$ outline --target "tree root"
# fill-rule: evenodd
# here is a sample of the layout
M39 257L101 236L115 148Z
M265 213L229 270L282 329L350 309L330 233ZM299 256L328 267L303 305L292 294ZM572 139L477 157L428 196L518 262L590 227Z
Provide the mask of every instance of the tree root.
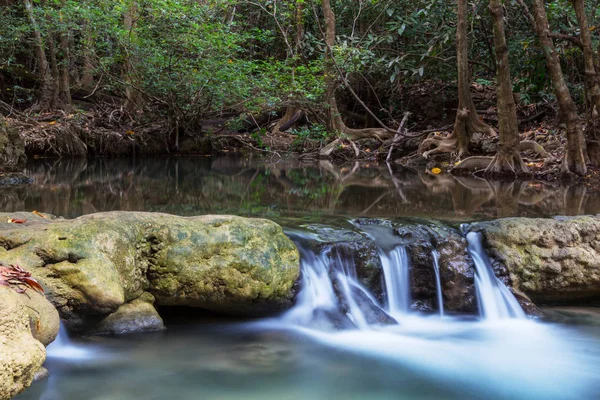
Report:
M545 159L550 157L551 155L540 145L536 142L531 140L524 140L520 142L518 149L519 152L530 150L536 153L540 158L544 158Z
M497 154L493 157L481 156L475 156L466 158L450 170L452 174L460 176L484 171L484 175L489 178L500 178L509 176L516 177L527 177L531 176L527 167L517 153L512 155L503 155ZM518 152L530 150L534 152L540 157L546 159L552 156L540 145L534 141L524 140L518 146Z
M505 154L499 151L484 171L484 176L487 178L502 178L506 177L521 178L530 177L531 175L526 165L525 165L517 151L514 151L509 154Z
M457 148L457 141L456 137L452 134L446 137L441 137L433 133L419 145L418 151L424 158L429 159L432 155L448 153L452 154L456 152Z
M469 175L474 172L487 169L492 161L493 161L494 157L480 156L473 156L462 160L459 164L452 168L451 173L454 175Z

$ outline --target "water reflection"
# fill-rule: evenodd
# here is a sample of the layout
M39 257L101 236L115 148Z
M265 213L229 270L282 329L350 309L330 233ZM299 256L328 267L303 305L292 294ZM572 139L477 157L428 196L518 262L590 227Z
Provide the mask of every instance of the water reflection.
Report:
M214 213L228 213L276 218L286 216L307 218L331 215L382 217L411 216L461 220L515 216L534 216L596 214L600 212L600 197L595 196L582 185L569 186L536 182L517 182L507 183L491 182L476 178L456 178L450 175L434 175L426 171L372 164L335 165L329 162L302 163L298 160L272 161L254 158L224 157L214 158L194 158L130 160L118 159L73 160L31 160L25 172L37 181L32 187L0 188L0 211L36 210L69 217L109 210L159 211L183 215Z

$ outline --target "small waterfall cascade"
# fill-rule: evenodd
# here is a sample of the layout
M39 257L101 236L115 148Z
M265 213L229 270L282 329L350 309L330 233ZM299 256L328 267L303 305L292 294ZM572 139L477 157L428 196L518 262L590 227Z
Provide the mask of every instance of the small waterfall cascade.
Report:
M377 300L358 281L356 277L356 267L353 257L344 248L336 247L330 247L320 250L315 250L298 243L301 256L302 288L297 298L296 306L283 316L285 321L304 326L315 326L328 329L332 328L343 329L354 327L361 329L366 329L378 319L386 320L388 317L378 304Z
M483 247L481 233L475 232L471 232L467 233L468 250L475 263L476 269L476 275L475 280L477 291L480 312L483 318L487 320L497 320L511 318L526 318L526 315L510 290L495 275L491 263Z
M430 318L412 310L410 270L411 266L408 250L388 226L359 226L374 243L373 249L381 262L380 283L364 276L370 274L361 263L359 275L357 264L358 249L349 242L329 243L320 242L316 236L305 232L288 233L299 249L301 254L302 288L297 297L296 305L281 318L292 325L329 330L357 329L362 330L374 329L378 326L414 323L415 318ZM513 318L526 318L525 314L512 293L494 274L490 261L482 245L482 238L479 233L471 232L467 234L468 251L476 265L475 286L482 320L489 321ZM440 267L440 255L437 250L432 250L431 255L435 280L437 306L440 317L445 317L442 278Z
M84 359L90 357L90 351L75 344L70 340L66 327L61 320L59 331L57 337L54 342L47 346L47 358L64 359Z
M409 312L411 299L410 292L409 269L410 271L409 258L406 249L402 246L399 246L389 251L380 250L380 257L384 273L385 286L387 301L387 309L390 314L394 316L400 316Z
M386 309L388 313L396 318L401 318L410 311L411 305L410 274L410 260L405 247L400 243L399 239L390 227L383 225L358 225L360 229L373 239L377 247L384 274L385 294L387 300Z
M436 287L438 307L440 314L440 316L444 316L443 294L440 274L439 261L439 254L437 250L432 250L432 256L434 264L434 269L436 280Z

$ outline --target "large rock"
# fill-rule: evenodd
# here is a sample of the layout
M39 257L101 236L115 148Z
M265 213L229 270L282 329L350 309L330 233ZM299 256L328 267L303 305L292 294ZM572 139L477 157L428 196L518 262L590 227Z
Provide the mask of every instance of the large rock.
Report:
M280 226L270 221L229 216L207 216L187 218L155 213L112 212L91 215L72 220L42 218L33 214L17 214L17 218L28 219L27 223L21 225L2 223L16 214L0 214L0 262L20 265L31 272L47 290L47 295L70 327L76 329L93 327L124 305L131 303L150 292L156 299L156 304L170 306L190 306L227 314L261 316L286 309L292 304L294 293L292 289L299 275L299 255L294 245L284 234Z
M46 356L44 345L33 336L30 326L30 314L27 306L23 301L25 295L17 293L9 288L0 286L0 400L8 400L29 386L33 380L36 373L41 368Z
M472 230L482 232L485 246L491 258L497 275L506 283L512 286L515 291L530 297L537 304L563 304L599 301L600 297L600 218L589 216L559 217L552 219L533 219L511 218L476 224L472 226Z
M13 128L8 125L4 117L0 113L0 171L5 172L17 172L24 169L26 161L24 143L18 132Z

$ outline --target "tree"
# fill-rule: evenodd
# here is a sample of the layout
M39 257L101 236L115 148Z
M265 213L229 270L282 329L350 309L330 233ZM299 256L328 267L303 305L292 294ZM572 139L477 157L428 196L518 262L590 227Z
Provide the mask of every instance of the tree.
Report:
M589 25L586 17L584 0L571 0L579 24L581 41L584 59L585 69L585 75L584 79L587 98L588 122L586 131L587 147L587 152L591 162L597 165L600 163L600 124L598 120L600 117L600 79L595 61L595 55L592 46L592 42Z
M566 174L571 173L578 175L585 175L587 171L584 153L583 143L583 133L581 125L581 121L575 103L572 98L561 68L560 61L554 42L550 34L549 24L543 0L533 0L533 15L523 0L518 0L535 29L543 51L546 61L547 68L552 82L559 109L559 115L561 120L566 126L567 139L568 143L566 148L562 166L562 172Z
M40 89L37 103L32 109L32 111L45 111L54 109L59 105L59 100L56 81L45 53L45 48L40 29L36 19L33 7L31 0L23 0L25 8L30 24L34 40L34 48L38 72L40 79Z
M127 41L128 45L125 49L125 60L123 68L123 72L125 79L125 107L129 112L139 109L142 105L142 95L138 87L138 83L136 66L137 62L136 57L135 47L138 41L137 30L138 21L139 17L137 0L129 0L126 6L123 18L125 30L128 39Z
M479 118L470 91L471 79L470 79L468 55L468 23L467 0L458 0L457 8L456 46L458 78L458 108L456 118L452 135L447 138L439 138L434 136L427 139L420 145L420 150L426 159L430 155L447 152L456 152L460 158L468 154L471 139L474 133L480 133L495 136L496 132ZM427 150L433 147L433 150Z
M328 127L330 131L339 133L351 140L366 138L377 138L380 140L391 135L391 131L383 128L375 128L355 129L347 127L344 122L338 108L335 93L338 88L338 78L342 79L349 90L352 91L348 84L347 80L343 77L335 60L334 48L336 41L336 18L330 0L322 0L322 9L325 22L325 66L324 70L326 90L325 95L325 100L327 108L327 117ZM326 146L320 152L321 156L329 156L341 140L337 139ZM355 92L352 92L356 99L361 102L356 96ZM365 107L366 111L370 112L366 106Z
M492 17L494 36L494 45L496 57L496 88L499 126L500 146L496 155L487 168L485 172L487 176L511 174L517 176L528 174L528 170L522 160L518 150L520 141L519 137L517 113L513 92L509 61L509 56L504 27L504 12L502 7L501 0L490 0L489 10Z

